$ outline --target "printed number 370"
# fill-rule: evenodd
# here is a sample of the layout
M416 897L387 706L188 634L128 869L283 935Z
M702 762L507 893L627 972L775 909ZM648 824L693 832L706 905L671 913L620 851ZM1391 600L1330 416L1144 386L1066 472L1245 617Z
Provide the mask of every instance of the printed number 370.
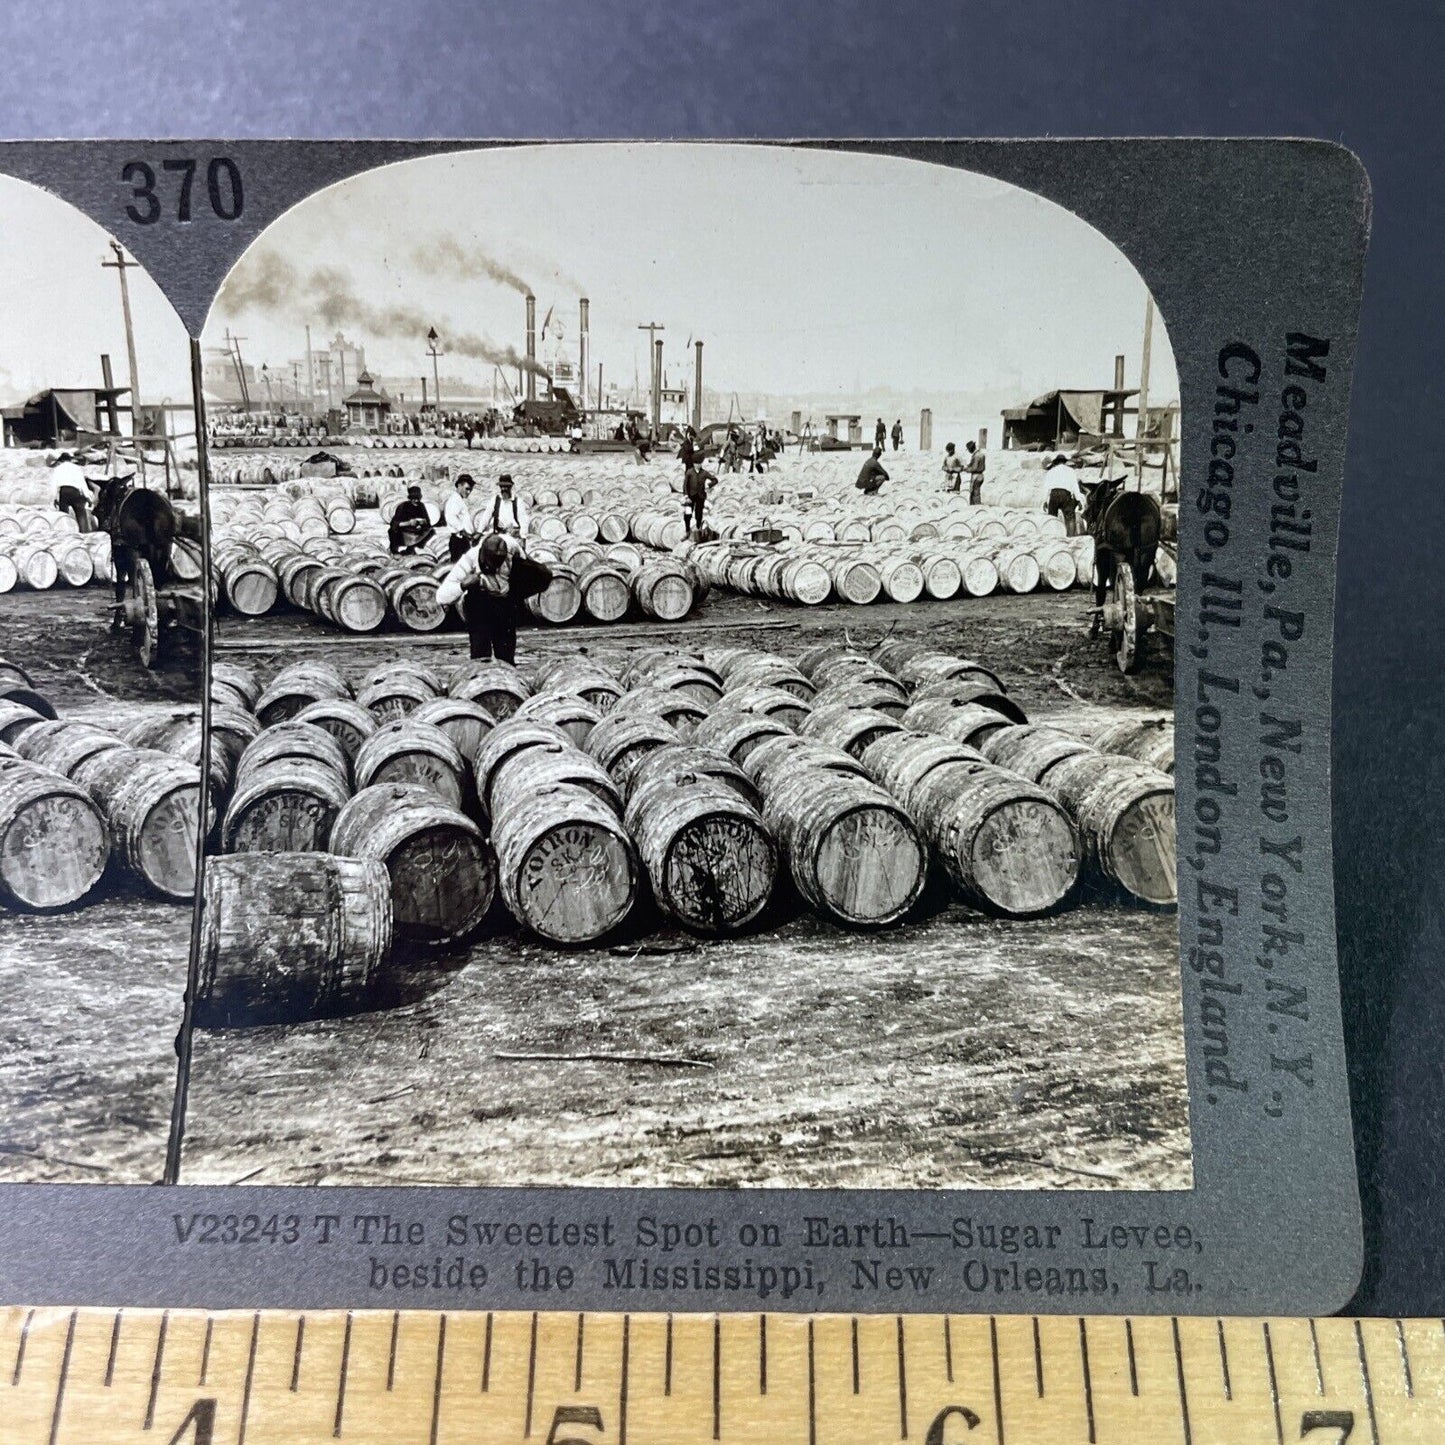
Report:
M174 199L174 220L188 224L193 218L193 193L201 163L194 158L171 157L162 160L159 174L154 166L143 160L129 160L122 168L121 181L131 187L131 199L125 208L127 216L138 225L152 225L161 220L167 209L163 194ZM244 208L244 191L240 169L230 157L214 157L204 165L206 199L212 214L222 221L234 221L242 215ZM175 176L176 180L163 180L162 175Z

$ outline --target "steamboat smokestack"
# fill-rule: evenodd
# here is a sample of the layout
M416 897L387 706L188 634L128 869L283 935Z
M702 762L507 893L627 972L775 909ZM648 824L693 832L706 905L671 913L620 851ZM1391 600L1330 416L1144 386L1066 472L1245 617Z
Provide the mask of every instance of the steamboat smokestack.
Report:
M692 424L695 429L700 431L702 424L703 370L703 342L698 339L695 343L695 370L692 415Z
M579 341L579 408L586 410L587 383L589 364L590 322L590 303L588 298L582 297L579 303L580 318Z
M1125 356L1119 353L1114 359L1114 391L1124 390L1125 364Z
M663 341L659 338L654 341L654 363L652 381L651 409L653 429L656 433L660 429L661 419L661 398L663 367Z
M525 399L533 402L536 398L536 376L534 368L536 363L536 300L529 292L526 296L526 354L527 366L525 378Z

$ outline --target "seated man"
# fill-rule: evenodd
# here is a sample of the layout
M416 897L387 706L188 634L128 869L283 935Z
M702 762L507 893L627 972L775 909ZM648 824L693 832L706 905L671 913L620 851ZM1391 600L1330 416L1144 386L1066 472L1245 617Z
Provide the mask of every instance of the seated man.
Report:
M422 499L422 488L416 484L408 487L406 500L399 504L388 527L390 551L394 554L403 555L414 553L431 538L435 531L428 510Z

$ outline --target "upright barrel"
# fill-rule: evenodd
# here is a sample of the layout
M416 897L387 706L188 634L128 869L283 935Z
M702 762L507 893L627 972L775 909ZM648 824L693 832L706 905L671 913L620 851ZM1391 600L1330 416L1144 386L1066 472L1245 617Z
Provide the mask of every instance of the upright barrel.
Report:
M383 978L392 943L391 885L385 864L375 859L285 852L208 859L202 917L199 979L195 1007L199 1027L222 1028L319 1018L367 1007Z

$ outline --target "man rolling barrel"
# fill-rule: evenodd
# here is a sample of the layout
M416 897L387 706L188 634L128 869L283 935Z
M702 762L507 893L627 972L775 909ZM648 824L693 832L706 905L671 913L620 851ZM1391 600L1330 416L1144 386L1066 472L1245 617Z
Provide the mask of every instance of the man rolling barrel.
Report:
M541 593L552 581L551 571L541 563L514 551L507 538L494 532L466 552L451 569L437 589L436 600L444 608L461 601L469 633L471 658L515 662L518 610L528 597Z

